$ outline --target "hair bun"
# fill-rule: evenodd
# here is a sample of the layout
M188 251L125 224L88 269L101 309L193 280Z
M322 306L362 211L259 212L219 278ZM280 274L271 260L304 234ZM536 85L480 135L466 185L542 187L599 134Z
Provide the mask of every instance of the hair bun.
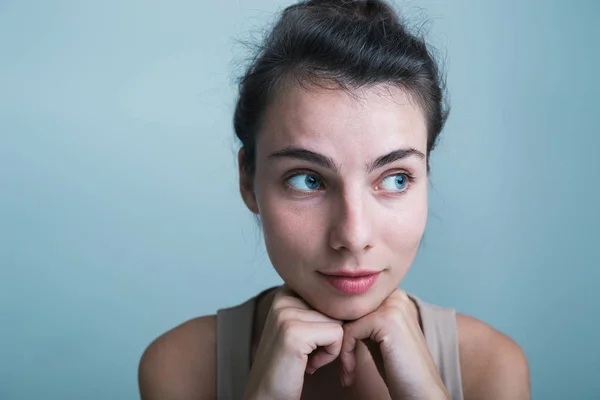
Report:
M249 177L253 175L256 167L256 138L261 128L262 119L276 96L290 84L306 87L324 85L349 92L355 89L380 85L393 85L407 92L423 111L427 128L427 171L429 171L429 154L434 147L447 118L449 109L444 94L444 77L423 38L411 34L402 18L386 0L302 0L284 9L276 23L265 38L243 76L239 80L239 94L234 115L234 129L243 146L245 158L242 167Z
M398 19L397 15L388 3L382 0L309 0L306 4L310 6L313 6L326 8L356 19L376 21L385 21L393 23L398 23Z

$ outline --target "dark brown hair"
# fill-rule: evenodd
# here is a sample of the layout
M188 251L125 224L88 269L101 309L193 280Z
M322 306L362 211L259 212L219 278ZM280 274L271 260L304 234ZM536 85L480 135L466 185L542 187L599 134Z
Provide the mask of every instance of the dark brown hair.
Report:
M382 84L394 85L407 91L411 97L424 110L428 135L427 144L427 171L429 171L429 155L435 146L448 116L449 108L444 93L444 80L436 62L424 39L410 33L395 11L382 0L312 0L300 2L286 8L256 53L252 62L238 82L239 94L234 116L234 130L244 149L243 171L252 176L255 170L255 142L266 110L279 91L289 84L309 85L321 85L324 81L350 93L354 89Z

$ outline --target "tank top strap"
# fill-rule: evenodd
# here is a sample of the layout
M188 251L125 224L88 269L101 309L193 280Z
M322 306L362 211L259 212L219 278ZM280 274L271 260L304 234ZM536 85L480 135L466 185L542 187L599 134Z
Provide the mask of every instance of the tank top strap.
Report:
M238 306L217 310L216 335L216 357L217 399L221 400L242 400L251 365L251 344L253 320L257 297L253 297Z
M456 313L454 309L441 307L433 304L428 303L409 293L409 297L413 299L417 305L421 318L422 327L428 348L437 367L441 378L447 390L451 396L452 400L463 400L462 380L461 375L456 318Z

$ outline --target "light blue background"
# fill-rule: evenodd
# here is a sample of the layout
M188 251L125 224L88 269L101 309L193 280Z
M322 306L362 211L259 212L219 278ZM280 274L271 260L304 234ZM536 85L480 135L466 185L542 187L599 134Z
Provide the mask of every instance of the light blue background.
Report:
M156 336L187 319L241 302L261 289L279 282L269 263L255 222L240 200L237 190L232 114L236 91L233 82L245 64L244 48L235 41L258 35L288 1L28 1L2 0L0 12L0 399L131 399L137 397L137 363L144 348ZM432 162L429 223L421 251L403 287L423 298L481 318L519 341L529 358L535 399L600 399L600 249L599 130L600 4L596 1L429 1L399 3L413 21L431 20L429 37L445 54L453 111Z

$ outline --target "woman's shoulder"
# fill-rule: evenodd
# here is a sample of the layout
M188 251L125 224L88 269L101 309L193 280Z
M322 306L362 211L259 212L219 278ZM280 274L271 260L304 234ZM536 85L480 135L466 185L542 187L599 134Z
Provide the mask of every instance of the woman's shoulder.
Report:
M138 373L139 388L142 400L148 400L172 398L214 398L216 394L215 376L216 355L215 351L216 341L216 315L208 315L189 320L163 334L153 341L145 350L140 361Z
M216 398L217 324L218 314L222 324L226 322L233 323L233 328L239 324L241 320L251 323L255 302L272 289L268 288L243 302L232 306L219 309L217 314L198 317L187 321L161 335L146 348L141 358L138 371L139 388L142 400L149 400L171 398ZM226 326L225 330L232 329L232 326Z
M515 341L505 334L476 318L456 312L456 318L463 390L465 399L529 399L530 387L528 362L524 353L520 347Z

